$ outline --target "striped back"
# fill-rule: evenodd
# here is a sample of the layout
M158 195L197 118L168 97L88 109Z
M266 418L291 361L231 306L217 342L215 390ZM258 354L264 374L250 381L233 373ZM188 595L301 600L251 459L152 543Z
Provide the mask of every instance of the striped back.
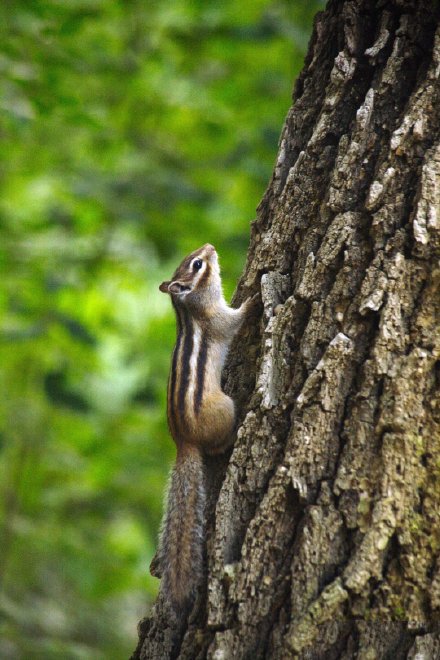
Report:
M208 332L192 318L185 307L177 305L173 300L177 321L177 339L173 353L171 370L168 385L168 398L167 407L169 428L176 444L191 438L195 430L197 419L201 409L205 385L206 366L209 342Z

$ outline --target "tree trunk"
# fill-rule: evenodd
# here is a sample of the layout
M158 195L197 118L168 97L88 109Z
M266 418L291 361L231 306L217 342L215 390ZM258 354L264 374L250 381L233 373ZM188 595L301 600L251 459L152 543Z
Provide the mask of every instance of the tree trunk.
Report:
M437 3L426 0L331 1L325 11L317 16L309 50L284 127L274 174L254 221L247 265L238 289L237 301L259 290L262 296L261 321L247 326L231 352L225 376L225 389L239 402L243 421L228 465L211 465L213 486L207 550L207 585L178 641L164 620L160 599L151 617L140 623L140 642L133 658L274 658L440 658L440 305L440 35Z

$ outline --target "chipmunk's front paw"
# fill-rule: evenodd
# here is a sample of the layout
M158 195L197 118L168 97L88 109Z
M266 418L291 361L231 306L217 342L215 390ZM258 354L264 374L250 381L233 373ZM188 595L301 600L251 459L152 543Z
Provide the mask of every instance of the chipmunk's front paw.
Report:
M256 312L261 303L261 298L259 293L257 293L245 300L242 306L243 310L245 316L252 315Z

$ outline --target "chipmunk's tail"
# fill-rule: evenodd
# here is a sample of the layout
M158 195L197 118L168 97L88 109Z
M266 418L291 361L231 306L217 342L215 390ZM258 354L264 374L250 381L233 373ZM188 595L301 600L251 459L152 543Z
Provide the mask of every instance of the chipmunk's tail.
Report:
M179 620L188 615L193 605L196 593L204 572L205 509L206 497L203 459L198 449L190 445L186 445L184 451L178 451L176 463L172 472L169 486L167 508L162 524L159 549L157 560L162 574L161 591Z

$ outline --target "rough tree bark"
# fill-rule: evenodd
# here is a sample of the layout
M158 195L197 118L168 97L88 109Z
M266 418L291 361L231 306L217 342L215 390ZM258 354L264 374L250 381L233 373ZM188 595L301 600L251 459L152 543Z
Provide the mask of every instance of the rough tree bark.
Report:
M225 376L226 388L239 402L243 419L228 465L212 466L213 488L207 551L207 582L180 643L172 649L171 635L159 601L151 617L141 622L139 646L132 658L309 658L440 658L440 265L440 35L437 3L426 0L334 0L317 16L309 50L283 130L274 174L253 225L247 265L237 292L237 302L249 293L262 292L261 320L249 325L232 351Z

